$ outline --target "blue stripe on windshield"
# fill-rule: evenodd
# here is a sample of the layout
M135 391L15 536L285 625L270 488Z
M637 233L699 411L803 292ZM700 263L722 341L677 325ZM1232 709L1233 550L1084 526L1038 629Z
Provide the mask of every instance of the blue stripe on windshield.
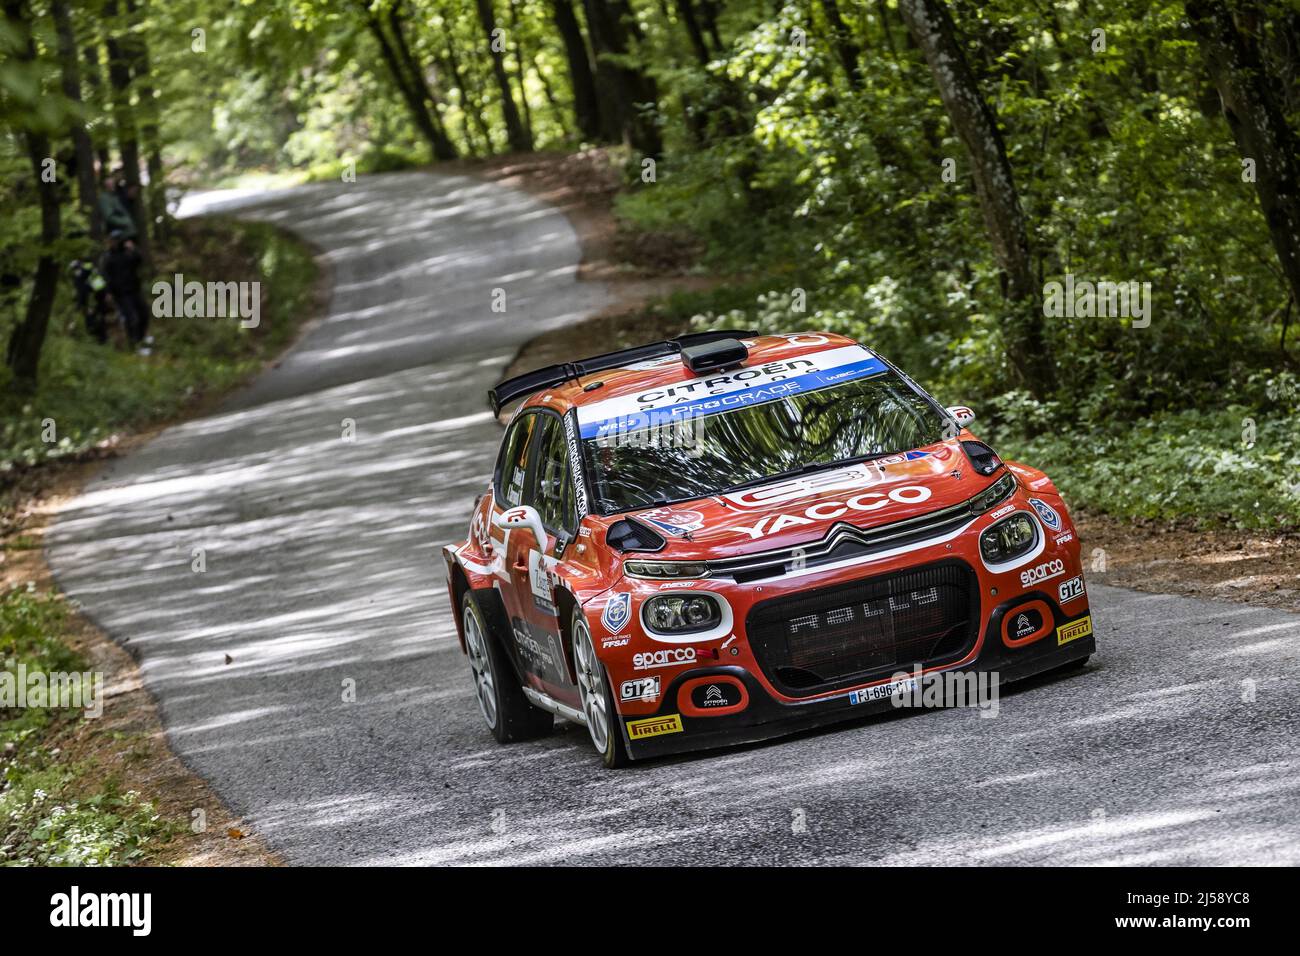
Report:
M649 427L667 425L675 422L731 411L739 407L758 405L813 391L828 386L877 374L885 370L887 366L875 356L862 361L813 372L719 395L694 399L673 405L582 424L580 433L583 440L599 437L606 433L624 433Z

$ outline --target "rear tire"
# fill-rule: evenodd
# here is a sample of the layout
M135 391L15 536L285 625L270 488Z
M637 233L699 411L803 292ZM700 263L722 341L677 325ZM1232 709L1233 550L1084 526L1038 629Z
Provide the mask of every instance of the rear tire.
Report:
M575 607L571 626L575 664L582 707L590 737L605 766L612 769L627 765L630 761L622 736L621 725L614 702L607 673L597 657L589 628L581 610Z
M523 694L512 666L497 637L489 628L471 592L466 591L462 603L462 617L467 651L480 712L498 742L508 743L533 739L550 733L553 728L553 714L532 705Z

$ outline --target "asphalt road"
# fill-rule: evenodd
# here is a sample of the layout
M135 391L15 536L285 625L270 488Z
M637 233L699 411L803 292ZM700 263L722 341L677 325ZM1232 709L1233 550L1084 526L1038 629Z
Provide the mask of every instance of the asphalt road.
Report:
M995 718L960 709L892 715L762 745L610 771L602 770L583 729L565 724L545 741L501 748L483 727L453 629L436 548L462 534L472 499L485 483L500 433L482 397L521 343L542 328L578 319L603 305L605 289L575 282L578 241L562 215L520 193L460 177L400 174L268 194L199 197L189 211L224 208L291 227L316 244L335 272L330 312L280 365L211 416L179 426L112 466L60 514L50 536L49 557L61 585L112 636L135 652L177 752L289 862L318 864L453 863L1300 864L1300 616L1090 585L1100 651L1083 673L1033 681L1003 695ZM495 288L505 289L507 312L490 309ZM343 441L344 419L355 420L355 441ZM195 549L203 549L206 571L195 572Z

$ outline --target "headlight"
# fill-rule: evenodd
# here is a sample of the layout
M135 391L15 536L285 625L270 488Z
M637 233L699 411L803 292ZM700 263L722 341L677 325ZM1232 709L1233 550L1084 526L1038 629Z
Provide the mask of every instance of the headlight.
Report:
M707 564L700 562L646 561L626 561L623 568L627 574L638 577L661 579L705 578L710 574Z
M982 492L973 497L970 501L971 512L975 514L981 514L987 511L1014 493L1016 486L1016 480L1012 473L1008 472Z
M1013 559L1026 553L1034 546L1037 536L1036 526L1027 513L1018 512L986 529L980 536L980 549L985 560L992 564L999 564Z
M721 623L722 616L720 604L708 595L696 594L692 595L659 595L649 599L643 608L644 621L651 631L666 634L696 633L711 630Z

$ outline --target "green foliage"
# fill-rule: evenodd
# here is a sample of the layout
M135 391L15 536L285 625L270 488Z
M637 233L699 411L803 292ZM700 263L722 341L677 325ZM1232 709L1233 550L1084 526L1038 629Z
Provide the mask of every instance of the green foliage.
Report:
M901 25L884 5L856 14L853 34L867 54L855 85L848 82L815 5L788 4L773 14L757 14L708 72L744 86L756 108L749 136L681 147L661 165L659 179L620 199L619 215L638 228L687 231L705 240L706 265L752 278L664 306L701 328L814 329L850 334L895 360L938 396L978 407L982 432L1048 468L1088 506L1130 516L1181 516L1264 528L1300 525L1294 494L1300 466L1258 385L1293 364L1277 347L1287 296L1252 183L1243 181L1237 152L1192 43L1182 32L1182 3L1126 0L1107 10L1105 51L1091 48L1093 18L1067 6L1045 12L1007 2L986 4L977 18L962 4L951 5L972 68L998 115L1044 282L1072 273L1079 279L1150 282L1152 316L1148 329L1114 318L1045 318L1048 344L1061 375L1058 393L1036 402L1013 386L1021 357L1008 351L1003 293L961 143L954 138L923 60L903 45ZM1241 449L1242 418L1259 419L1259 445ZM804 49L785 40L797 27L810 37ZM945 160L956 181L944 181Z
M60 759L59 749L53 742L86 718L81 711L34 703L29 699L26 707L0 708L0 865L85 866L122 865L139 860L150 847L169 838L177 830L134 792L123 792L119 781L83 764ZM0 671L16 682L22 665L24 675L85 672L88 663L68 647L61 630L67 612L58 597L29 586L16 586L0 593Z
M141 356L96 343L82 331L70 290L63 289L43 355L39 389L35 395L20 396L6 383L7 370L0 369L0 473L18 463L27 465L84 451L118 430L167 419L204 395L223 391L261 369L262 363L288 345L308 312L316 271L310 250L298 240L266 224L207 219L178 224L174 259L160 264L160 275L183 274L187 280L260 281L264 299L258 328L242 329L237 319L153 318L150 327L158 345L154 355ZM53 422L55 442L46 442L48 422Z
M630 191L619 198L618 214L634 228L700 240L705 253L697 269L738 275L728 286L663 303L661 311L700 326L825 329L855 336L892 358L938 395L977 406L986 432L1076 468L1095 505L1134 514L1209 512L1246 523L1245 504L1217 504L1188 476L1168 473L1173 496L1107 495L1108 484L1141 468L1174 469L1190 453L1207 461L1240 454L1237 415L1272 422L1258 384L1295 368L1295 346L1280 348L1284 323L1300 324L1300 302L1291 304L1262 215L1179 0L1108 0L1104 5L947 2L971 72L996 117L1026 218L1037 277L1150 282L1152 323L1145 329L1114 318L1046 318L1047 348L1060 373L1056 393L1029 397L1017 372L1033 358L1012 352L1006 301L964 146L954 133L927 65L909 36L896 3L841 4L850 62L819 0L724 0L716 3L627 0L628 52L600 62L652 76L657 98L638 107L658 125L664 145L653 183L639 183L639 156L628 156ZM181 177L223 179L253 169L291 171L299 178L336 180L353 162L358 173L398 170L424 161L429 151L376 37L400 20L436 119L461 156L507 149L500 92L475 4L445 0L252 0L214 5L204 0L153 0L138 7L131 33L150 49L164 152ZM83 449L115 427L171 415L186 392L222 388L256 366L229 329L172 326L163 352L147 360L105 352L70 330L65 298L44 357L42 392L28 402L0 404L0 460L32 462ZM549 0L490 0L505 43L502 64L539 148L571 144L576 136L567 58ZM0 106L8 125L58 132L77 111L61 97L47 7L32 4L36 63L19 63L21 31L0 30ZM23 210L0 230L0 273L30 276L39 252L29 161L14 135L0 141L0 199ZM1288 121L1300 126L1300 32L1291 3L1263 0L1248 20ZM1288 521L1291 459L1283 456L1258 484L1260 523ZM113 136L107 97L88 88L84 114L98 143ZM79 42L102 43L116 27L79 8L72 11ZM1067 450L1090 446L1100 434L1126 465L1096 466ZM22 304L22 288L0 287L0 334ZM180 24L203 24L207 48L197 52ZM617 12L621 2L574 3L582 30L593 3ZM49 416L58 422L58 443L41 441L40 423ZM1149 435L1180 434L1176 453ZM703 31L692 37L683 11L691 9ZM149 105L136 89L133 104L143 114Z
M85 663L57 637L64 617L64 607L53 595L38 593L33 585L12 587L0 593L0 666L15 679L21 665L27 673L44 672L81 673ZM21 741L34 731L46 727L60 717L58 709L41 706L7 709L0 705L0 750Z
M999 443L999 450L1009 457L1042 468L1052 475L1070 505L1129 518L1188 520L1199 526L1222 526L1273 531L1300 527L1300 449L1294 438L1294 412L1259 420L1254 445L1248 448L1243 437L1243 422L1254 410L1235 405L1217 412L1198 410L1161 414L1119 428L1046 434L1030 439L1010 438Z
M79 793L86 788L86 768L61 762L46 752L35 748L4 767L0 801L0 866L116 866L140 862L150 848L173 837L178 825L163 819L151 804L134 791L122 791L118 781L98 781L88 794Z

